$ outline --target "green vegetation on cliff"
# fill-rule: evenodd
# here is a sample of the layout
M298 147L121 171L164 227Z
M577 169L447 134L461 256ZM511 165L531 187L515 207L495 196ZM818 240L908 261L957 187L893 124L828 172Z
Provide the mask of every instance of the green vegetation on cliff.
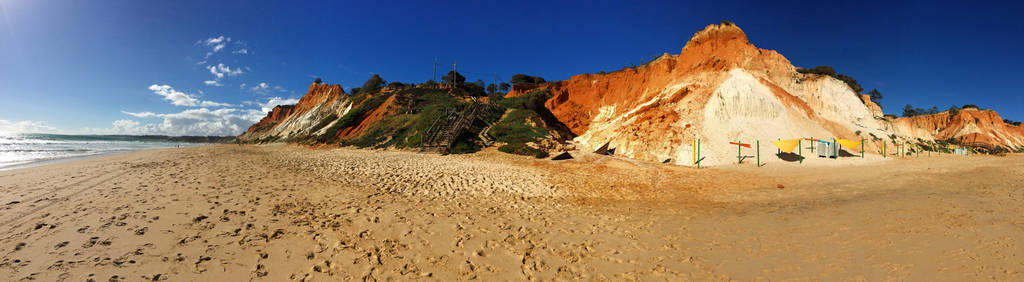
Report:
M304 131L312 134L305 137L294 137L284 141L311 144L333 144L363 148L387 148L408 149L426 146L434 148L447 146L445 152L456 153L469 153L478 151L492 142L498 142L502 152L540 157L548 156L546 151L535 148L541 139L547 139L565 134L555 134L549 129L551 113L542 105L551 95L546 91L537 91L514 98L505 98L496 93L487 98L480 98L485 92L484 82L465 83L465 77L451 71L445 78L446 82L458 83L455 87L446 87L435 84L410 84L395 82L385 85L385 81L378 76L371 77L361 88L352 90L349 100L353 105L351 109L343 114L330 114L316 121L315 125ZM274 142L281 138L269 136L256 142ZM492 85L491 93L500 86ZM452 138L450 133L459 133ZM490 130L482 135L484 129ZM361 125L366 128L354 128Z

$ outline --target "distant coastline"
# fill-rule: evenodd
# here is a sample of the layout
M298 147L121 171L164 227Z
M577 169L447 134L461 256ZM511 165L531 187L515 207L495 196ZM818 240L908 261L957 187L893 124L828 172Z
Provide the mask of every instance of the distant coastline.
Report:
M110 155L141 150L152 149L197 146L202 144L219 143L226 143L232 141L235 137L199 136L170 136L148 135L141 136L121 135L70 135L20 133L0 135L0 171L22 168Z

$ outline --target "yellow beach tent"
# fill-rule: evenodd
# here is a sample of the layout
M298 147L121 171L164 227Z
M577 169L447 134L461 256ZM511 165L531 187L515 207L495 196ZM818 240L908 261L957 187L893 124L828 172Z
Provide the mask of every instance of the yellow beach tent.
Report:
M846 148L857 148L861 145L861 141L856 141L845 139L840 139L836 141L842 146Z
M791 139L787 140L780 140L772 141L772 143L782 151L788 153L792 153L794 149L798 146L800 139Z

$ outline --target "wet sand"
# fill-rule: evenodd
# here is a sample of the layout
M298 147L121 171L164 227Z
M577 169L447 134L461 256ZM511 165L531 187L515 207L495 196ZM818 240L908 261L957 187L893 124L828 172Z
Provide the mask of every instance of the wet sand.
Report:
M938 156L866 162L851 166L771 164L758 168L750 164L698 169L591 155L559 162L518 157L490 151L470 155L442 156L400 152L339 149L321 150L281 145L261 146L226 145L145 151L0 172L0 276L5 280L159 280L176 281L209 280L487 280L1024 280L1024 156Z

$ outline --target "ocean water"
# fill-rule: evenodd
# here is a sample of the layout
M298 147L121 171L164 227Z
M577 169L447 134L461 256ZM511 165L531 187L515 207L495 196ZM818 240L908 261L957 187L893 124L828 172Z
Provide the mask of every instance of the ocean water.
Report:
M182 147L200 145L195 143L171 142L128 136L101 136L79 135L31 134L0 134L0 170L26 166L36 163L103 155L113 154L145 149Z

